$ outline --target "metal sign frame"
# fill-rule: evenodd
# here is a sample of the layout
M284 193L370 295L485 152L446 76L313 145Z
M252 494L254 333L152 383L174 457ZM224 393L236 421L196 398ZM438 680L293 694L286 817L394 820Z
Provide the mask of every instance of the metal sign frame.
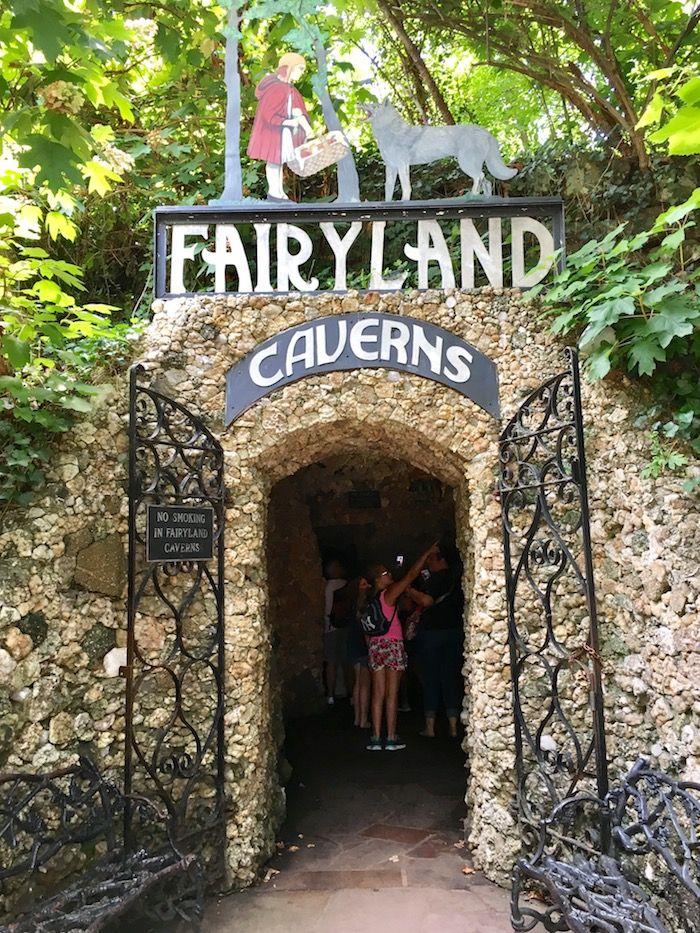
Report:
M563 270L565 259L565 224L563 199L556 197L513 198L492 197L415 201L340 203L296 203L282 204L261 202L223 207L208 205L180 206L161 206L154 209L154 255L155 263L154 296L159 299L207 294L212 291L170 293L167 287L168 228L177 225L210 224L304 224L403 221L506 218L530 218L550 221L552 238L557 255L555 266L557 271ZM322 293L334 293L329 289Z

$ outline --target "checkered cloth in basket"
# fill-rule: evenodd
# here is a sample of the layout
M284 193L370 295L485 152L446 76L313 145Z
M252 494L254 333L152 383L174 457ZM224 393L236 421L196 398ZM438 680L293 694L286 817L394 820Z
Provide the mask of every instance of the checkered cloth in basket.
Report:
M313 138L295 148L295 158L288 162L289 168L296 174L302 177L307 177L341 160L349 152L349 146L343 134L339 131L332 131L318 137Z

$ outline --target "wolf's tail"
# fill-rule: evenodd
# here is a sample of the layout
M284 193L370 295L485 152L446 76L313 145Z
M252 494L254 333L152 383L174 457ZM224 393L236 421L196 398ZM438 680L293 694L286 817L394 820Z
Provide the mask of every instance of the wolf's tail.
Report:
M491 142L488 153L486 157L486 165L490 173L496 178L503 181L511 179L517 174L517 169L508 168L501 157L499 146L497 141L494 138Z

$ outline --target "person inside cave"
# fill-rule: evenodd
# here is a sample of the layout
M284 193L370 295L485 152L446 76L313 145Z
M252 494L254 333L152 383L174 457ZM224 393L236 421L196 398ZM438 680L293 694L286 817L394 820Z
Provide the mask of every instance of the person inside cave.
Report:
M448 721L448 735L455 739L458 734L458 720L462 694L461 671L463 652L463 624L464 594L461 586L462 566L456 546L442 541L430 554L426 563L430 576L422 585L423 606L420 617L417 649L419 653L425 722L421 736L434 739L437 713L442 701Z
M324 657L327 705L334 706L339 672L343 670L346 691L349 685L351 676L348 661L348 635L349 627L353 619L356 601L356 585L349 578L348 572L339 559L328 560L325 570L324 599L323 655Z
M373 593L389 626L385 634L368 638L368 664L371 674L372 695L371 700L372 735L366 749L372 751L395 751L407 747L396 732L400 680L407 668L407 659L402 628L398 613L398 603L403 593L411 591L412 585L438 545L434 545L423 553L400 580L395 581L390 571L382 564L373 565L363 574L363 578L372 589ZM426 605L433 600L425 594L414 591L410 594L419 605ZM386 721L386 741L382 745L382 727Z

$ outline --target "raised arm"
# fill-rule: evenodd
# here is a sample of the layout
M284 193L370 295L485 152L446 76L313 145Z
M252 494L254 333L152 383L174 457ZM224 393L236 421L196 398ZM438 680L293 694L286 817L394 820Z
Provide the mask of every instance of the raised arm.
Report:
M386 602L390 605L395 605L402 594L407 590L423 568L430 555L436 551L437 547L437 543L435 543L423 553L413 565L409 569L402 579L391 584L385 589L385 596Z
M418 590L409 585L406 591L412 600L419 606L424 609L434 605L434 598L428 594Z

